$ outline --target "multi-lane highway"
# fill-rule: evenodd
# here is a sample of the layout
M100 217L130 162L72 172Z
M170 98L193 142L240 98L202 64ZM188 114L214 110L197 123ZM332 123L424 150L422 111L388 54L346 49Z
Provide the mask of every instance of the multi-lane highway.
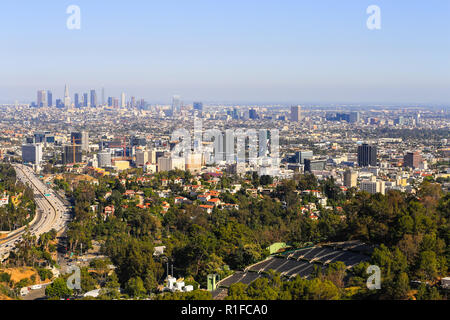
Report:
M53 229L60 231L65 228L70 218L70 213L68 209L59 198L55 196L54 191L49 188L41 181L37 177L34 173L31 168L20 164L14 164L18 180L29 186L33 189L35 200L37 205L36 216L29 226L30 233L38 238L42 234L48 232ZM25 228L22 228L10 233L7 237L0 240L0 261L4 261L8 257L10 252L15 249L16 244L20 242L24 233L26 232Z

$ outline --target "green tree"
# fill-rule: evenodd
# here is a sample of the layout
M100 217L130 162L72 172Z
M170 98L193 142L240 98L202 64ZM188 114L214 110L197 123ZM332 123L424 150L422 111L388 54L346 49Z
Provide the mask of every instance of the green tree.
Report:
M270 176L266 175L262 175L260 178L260 184L264 186L269 185L273 183L273 178Z
M253 300L276 300L278 296L278 294L276 290L269 285L269 280L266 278L259 278L253 282L249 285L246 291L248 296Z
M83 292L88 292L96 289L98 284L97 283L97 282L90 274L86 268L83 268L81 271L81 287Z
M50 298L59 298L59 299L63 298L67 298L73 295L73 291L67 287L66 279L62 278L57 278L52 284L46 287L45 294Z
M139 277L136 277L129 279L125 287L126 292L132 297L139 298L145 295L146 293L146 289L145 289L143 280Z
M305 297L306 300L338 300L340 297L340 291L332 282L328 280L322 281L316 278L311 280L306 288Z
M420 260L419 264L418 275L423 279L428 280L432 280L437 276L438 272L438 263L437 261L435 252L431 251L425 251L420 254Z
M402 272L398 277L397 281L395 283L394 295L394 299L400 299L398 300L406 299L410 290L409 282L409 278L407 274L408 273Z
M246 288L248 287L244 284L239 282L230 286L227 298L225 299L228 300L249 300L249 298L246 293Z
M11 279L11 275L10 274L5 272L1 272L0 275L0 282L9 283Z
M104 289L106 296L110 298L111 299L118 299L120 296L120 286L118 278L116 274L112 273L108 278Z

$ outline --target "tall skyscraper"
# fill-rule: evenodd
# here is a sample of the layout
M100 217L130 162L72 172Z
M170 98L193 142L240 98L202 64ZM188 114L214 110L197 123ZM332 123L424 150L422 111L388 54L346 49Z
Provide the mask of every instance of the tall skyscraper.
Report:
M125 93L122 92L121 97L121 108L126 108L126 97Z
M53 107L53 102L52 93L53 92L49 91L47 93L47 105L51 107L52 105Z
M41 90L37 92L37 106L40 107L46 107L48 106L47 101L47 94L45 90Z
M74 96L75 102L74 100L75 108L80 108L79 94L77 93L76 92Z
M415 122L418 127L421 123L421 116L420 112L418 112L415 117Z
M139 108L144 109L146 107L146 103L144 99L141 99L139 102Z
M105 104L105 90L106 89L102 88L102 106L106 105Z
M299 105L295 106L291 106L291 121L294 122L299 122L301 119L301 106Z
M218 136L218 140L215 144L215 160L231 162L236 160L236 137L233 130L228 129L222 134Z
M114 98L112 97L108 97L108 107L113 107L114 103Z
M88 131L83 131L81 132L82 136L82 151L90 152L89 151L89 135Z
M350 112L349 117L349 122L352 123L358 123L360 120L360 116L359 112L355 111L357 112Z
M65 85L64 103L64 107L66 107L67 108L71 106L71 99L69 94L69 90L67 85Z
M62 108L64 107L63 103L61 99L56 99L56 100L55 104L57 108Z
M83 96L83 107L89 107L90 105L89 97L88 93L84 93Z
M176 95L174 95L172 99L172 114L173 116L180 112L181 110L181 100L180 96Z
M234 107L233 110L232 114L232 118L235 120L239 120L240 116L240 113L238 108L236 107Z
M229 162L233 162L235 159L235 136L233 130L226 130L223 135L223 149L224 155L223 160Z
M97 97L96 92L95 90L91 90L90 93L90 105L93 109L94 108L97 106Z
M377 147L371 145L365 144L358 146L358 152L357 150L358 158L358 164L360 167L377 166Z

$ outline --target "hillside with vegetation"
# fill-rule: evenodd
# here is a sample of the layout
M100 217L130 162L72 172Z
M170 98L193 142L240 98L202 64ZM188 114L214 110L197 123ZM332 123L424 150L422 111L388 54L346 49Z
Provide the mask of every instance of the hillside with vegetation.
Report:
M244 179L225 175L212 184L211 177L203 176L199 183L209 189L221 190L219 197L223 203L239 204L239 210L226 210L215 208L210 214L201 209L199 201L174 181L182 178L186 185L194 183L194 177L184 172L151 175L143 183L140 174L122 174L117 177L98 177L98 184L80 181L75 186L63 180L57 182L73 199L75 217L67 233L69 250L79 253L81 248L91 248L93 239L102 243L102 250L116 267L114 274L97 283L97 287L105 287L111 282L124 289L129 296L146 296L158 293L158 287L167 275L165 269L167 263L173 264L176 276L184 277L190 283L205 289L207 275L217 273L222 278L230 274L230 270L240 270L267 257L269 253L266 247L275 242L285 242L295 247L301 247L307 243L322 243L332 241L359 240L376 246L370 262L381 267L383 288L375 292L365 289L367 262L350 270L338 263L323 271L319 270L308 280L298 278L288 282L280 280L280 275L272 274L247 286L238 283L230 288L229 297L235 299L361 299L366 298L389 299L424 299L445 297L445 292L440 292L436 286L440 278L447 275L450 255L449 236L450 195L443 193L440 184L425 181L418 189L417 194L406 194L396 191L372 195L351 189L344 192L330 179L319 182L311 175L300 175L289 181L281 181L274 186L272 180L252 174ZM320 218L312 219L301 211L302 207L312 203L317 206ZM315 195L302 193L306 190L318 190L329 198L329 206L322 207ZM271 183L271 192L254 196L247 191L261 186L268 188ZM167 246L163 256L153 256L155 246ZM141 193L145 206L139 204L139 197L127 196L127 190ZM189 198L191 203L175 204L175 196ZM240 191L233 193L228 191L232 184L242 184ZM157 194L164 189L170 189L171 195L163 199ZM114 206L114 215L104 216L104 208ZM412 281L421 281L421 285L413 292ZM177 298L181 294L169 295L165 298ZM167 186L162 186L162 180L169 180ZM164 201L171 207L164 211Z

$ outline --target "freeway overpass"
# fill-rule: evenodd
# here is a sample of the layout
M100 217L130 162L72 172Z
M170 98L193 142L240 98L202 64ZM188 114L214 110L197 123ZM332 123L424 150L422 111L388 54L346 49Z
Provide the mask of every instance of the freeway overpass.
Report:
M19 164L13 164L17 175L17 179L32 188L37 207L36 215L32 222L30 222L29 227L30 233L38 238L42 234L48 232L53 229L60 231L66 227L70 217L70 211L48 186L38 179L30 167ZM19 229L9 233L7 237L0 240L0 262L3 262L9 255L11 251L15 250L16 244L20 242L25 231L25 226Z

